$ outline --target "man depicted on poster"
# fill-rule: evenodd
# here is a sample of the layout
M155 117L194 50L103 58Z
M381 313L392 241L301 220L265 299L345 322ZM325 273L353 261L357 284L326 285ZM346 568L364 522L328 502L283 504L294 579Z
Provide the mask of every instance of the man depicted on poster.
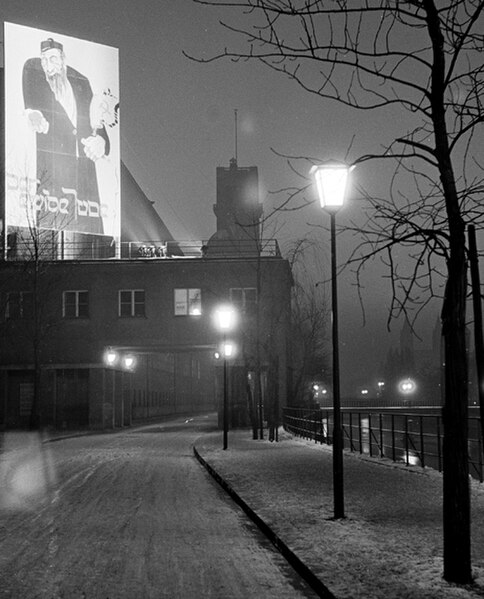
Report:
M100 109L93 102L93 94L89 80L83 75L66 64L63 45L52 38L41 42L40 58L30 58L25 62L23 70L23 91L26 117L31 131L36 132L37 148L37 207L38 225L45 229L69 230L99 234L103 233L102 209L99 193L95 162L109 153L109 139L103 124L96 122L96 112Z

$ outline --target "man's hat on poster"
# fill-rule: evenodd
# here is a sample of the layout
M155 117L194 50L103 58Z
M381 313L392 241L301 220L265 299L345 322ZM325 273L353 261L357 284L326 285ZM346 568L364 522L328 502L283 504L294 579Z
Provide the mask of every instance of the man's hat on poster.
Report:
M61 43L56 41L52 38L48 38L48 39L41 42L41 52L42 52L53 49L59 49L57 50L63 51L63 46Z

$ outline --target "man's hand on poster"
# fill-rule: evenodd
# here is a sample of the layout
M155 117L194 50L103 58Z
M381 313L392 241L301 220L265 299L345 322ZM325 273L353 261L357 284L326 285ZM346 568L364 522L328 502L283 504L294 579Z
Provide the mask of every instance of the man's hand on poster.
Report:
M95 135L87 137L80 140L84 146L84 151L87 157L93 161L97 160L105 155L105 149L106 143L104 139L101 135Z
M28 124L30 128L33 132L38 133L47 134L49 129L49 122L45 118L41 111L37 110L30 109L26 109L25 114L27 118Z

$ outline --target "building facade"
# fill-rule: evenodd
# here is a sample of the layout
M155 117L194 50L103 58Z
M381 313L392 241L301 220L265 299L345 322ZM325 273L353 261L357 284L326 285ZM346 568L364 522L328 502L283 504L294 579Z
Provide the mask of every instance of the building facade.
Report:
M249 383L257 368L256 360L259 355L265 394L277 392L280 405L285 404L291 277L288 262L276 256L230 258L139 258L130 260L50 261L27 265L22 262L5 262L2 266L2 334L0 346L0 389L2 396L0 422L3 428L28 426L34 399L36 363L40 372L39 417L43 426L104 428L129 424L135 421L165 414L217 409L220 393L217 383L221 367L213 357L221 338L213 324L213 312L219 303L231 301L240 313L240 323L233 336L238 350L231 367L231 399L233 424L244 423L249 409ZM136 366L125 370L121 364L106 365L106 353L109 349L134 358ZM264 282L257 291L255 281L259 278Z

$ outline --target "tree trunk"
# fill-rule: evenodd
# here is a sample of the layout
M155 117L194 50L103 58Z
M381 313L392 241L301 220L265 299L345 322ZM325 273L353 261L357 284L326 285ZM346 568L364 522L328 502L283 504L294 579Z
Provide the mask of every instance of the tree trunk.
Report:
M466 309L467 271L465 230L451 157L446 119L446 72L444 42L439 15L435 0L423 0L429 34L432 44L433 58L429 99L435 139L435 151L446 207L449 239L448 272L442 316L442 332L444 339L445 373L445 397L443 411L444 432L443 453L443 480L444 578L449 582L464 584L472 582L470 551L470 493L468 475L468 393L466 345Z
M466 264L464 248L459 248L458 255L450 258L448 267L449 271L443 310L443 331L445 354L445 403L443 409L444 435L443 448L443 496L444 556L444 577L447 581L462 584L466 584L472 582L470 548L470 498L468 460L468 403L465 313L466 303Z

